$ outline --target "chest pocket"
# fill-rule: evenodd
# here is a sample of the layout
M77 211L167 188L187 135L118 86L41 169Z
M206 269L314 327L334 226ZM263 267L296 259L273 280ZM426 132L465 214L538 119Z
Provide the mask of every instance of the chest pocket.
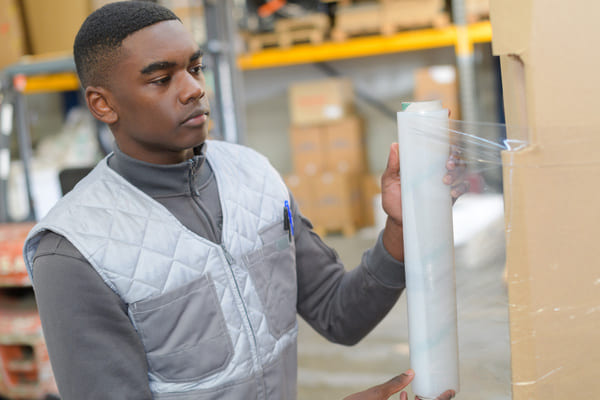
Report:
M208 274L175 290L154 298L130 304L129 311L145 348L150 371L157 375L166 382L184 382L195 381L224 369L233 355L233 345L227 330L223 313L219 304L216 289Z
M296 324L297 282L295 260L295 246L287 231L283 229L283 222L280 221L258 232L262 241L263 247L244 256L243 260L247 267L251 278L257 290L264 308L270 332L274 337L279 338Z

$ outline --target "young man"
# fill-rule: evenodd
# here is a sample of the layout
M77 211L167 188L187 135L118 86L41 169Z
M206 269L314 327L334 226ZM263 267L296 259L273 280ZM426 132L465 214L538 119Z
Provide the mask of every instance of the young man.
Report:
M74 44L75 62L89 109L95 117L111 127L117 147L31 231L23 252L32 279L55 376L63 399L293 399L296 395L296 362L297 313L326 338L337 343L354 344L366 335L388 312L402 292L404 282L401 210L397 147L391 149L388 168L383 177L383 204L389 219L375 246L364 254L361 265L346 273L335 252L323 244L296 206L280 177L264 157L242 146L207 140L207 122L210 112L202 69L202 52L171 11L151 3L128 1L109 4L91 14L81 27Z

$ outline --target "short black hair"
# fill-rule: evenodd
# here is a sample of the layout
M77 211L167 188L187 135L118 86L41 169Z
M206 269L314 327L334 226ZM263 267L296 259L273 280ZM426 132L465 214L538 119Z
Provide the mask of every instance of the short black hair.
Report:
M110 3L98 9L88 16L77 33L73 46L74 60L79 78L83 87L92 86L103 86L107 85L108 74L117 57L124 39L130 35L146 27L162 21L179 20L177 16L167 8L148 1L121 1Z

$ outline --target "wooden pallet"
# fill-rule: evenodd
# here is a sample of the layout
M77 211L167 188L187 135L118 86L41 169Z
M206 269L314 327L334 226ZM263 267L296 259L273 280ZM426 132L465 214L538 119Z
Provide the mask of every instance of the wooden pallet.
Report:
M308 43L317 44L322 43L325 39L330 27L329 17L321 13L314 13L298 18L280 19L275 22L275 32L255 34L248 34L244 35L250 52L254 52L269 47L277 46L283 48L288 48L294 44L303 43Z
M392 35L399 30L428 27L440 27L447 26L450 22L449 15L443 11L444 5L444 0L381 0L377 2L363 3L339 8L336 14L336 21L331 34L333 41L342 41L351 36L374 34L379 34L387 36Z
M248 52L256 52L268 47L273 47L278 45L278 36L274 32L260 33L255 33L243 32L242 35L247 46Z
M330 27L329 17L322 13L313 13L298 18L280 19L275 22L275 31L278 36L278 45L283 48L289 47L293 44L308 42L314 44L322 43Z

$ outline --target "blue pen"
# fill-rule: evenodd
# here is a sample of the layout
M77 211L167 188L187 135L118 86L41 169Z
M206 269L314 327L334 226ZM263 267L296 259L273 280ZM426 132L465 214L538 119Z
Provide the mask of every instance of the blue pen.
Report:
M287 211L288 221L289 219L289 224L291 235L292 237L294 234L294 229L293 225L292 214L289 206L289 202L287 200L284 202L284 206Z

